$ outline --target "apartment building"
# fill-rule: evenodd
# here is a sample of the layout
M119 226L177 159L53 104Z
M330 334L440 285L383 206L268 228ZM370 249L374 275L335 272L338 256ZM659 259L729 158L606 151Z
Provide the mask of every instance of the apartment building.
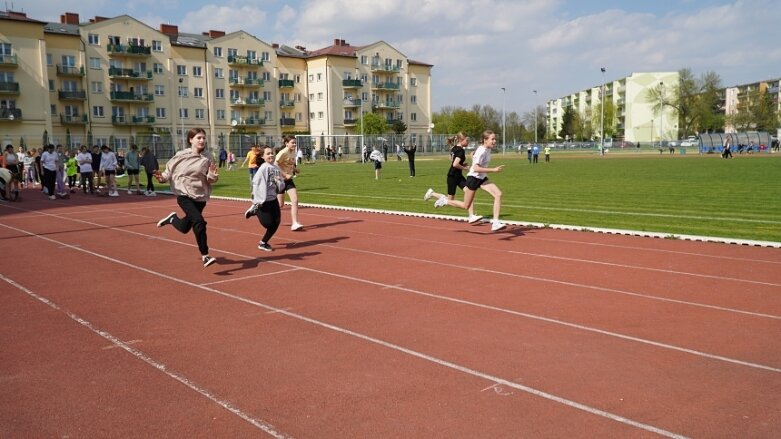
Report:
M725 132L737 132L736 128L729 122L729 116L733 116L737 113L740 104L750 101L755 92L760 92L767 93L774 104L777 114L781 114L781 99L779 99L779 91L781 87L781 79L777 78L729 87L722 90L723 106L727 119L727 124L725 128ZM778 130L781 131L781 126Z
M0 140L5 144L22 142L37 147L42 141L74 145L109 144L122 150L131 142L146 145L163 145L173 150L184 144L185 132L194 127L206 127L212 145L239 146L259 141L272 143L285 133L310 133L314 135L360 134L354 129L362 111L382 114L389 123L399 119L406 122L411 139L428 134L431 121L431 65L406 58L400 51L381 41L365 46L353 46L338 38L333 45L317 50L268 43L244 31L228 33L212 30L199 34L181 33L176 25L162 24L157 30L127 15L110 18L96 17L81 23L78 14L64 13L59 23L46 23L29 18L23 13L8 11L0 13Z
M657 88L661 83L672 88L679 80L678 72L647 72L637 73L564 96L546 103L547 138L557 138L562 126L564 110L572 106L576 113L589 120L601 120L593 117L595 112L601 110L602 94L603 88L605 101L610 100L615 108L615 121L605 120L605 125L613 123L613 129L605 130L615 132L613 139L646 143L677 139L678 125L678 116L676 110L666 106L661 114L658 108L654 109L654 102L648 101L647 90ZM593 126L594 138L599 140L601 132L601 126Z

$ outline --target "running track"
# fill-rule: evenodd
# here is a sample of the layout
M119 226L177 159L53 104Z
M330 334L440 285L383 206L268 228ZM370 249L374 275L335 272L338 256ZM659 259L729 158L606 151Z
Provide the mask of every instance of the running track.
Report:
M23 203L0 204L0 241L4 261L0 269L0 437L294 437L298 438L463 437L677 437L772 438L781 432L781 252L777 249L511 226L504 232L492 234L487 225L405 216L310 208L300 210L305 231L291 233L287 208L271 254L254 248L262 231L256 220L242 218L246 203L213 199L206 208L210 246L219 263L202 269L192 234L182 235L170 227L158 229L155 221L177 208L173 197L130 197L114 199L75 196L69 201L49 201L28 195Z

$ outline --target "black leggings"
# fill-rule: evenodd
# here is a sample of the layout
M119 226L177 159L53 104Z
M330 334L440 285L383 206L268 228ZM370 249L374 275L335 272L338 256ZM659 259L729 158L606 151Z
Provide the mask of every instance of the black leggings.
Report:
M153 182L153 174L149 172L146 172L147 179L147 183L146 188L148 191L153 192L155 191L154 183Z
M202 212L206 205L206 201L196 201L188 197L179 195L177 198L177 202L180 207L185 213L185 217L181 219L177 217L174 218L171 224L179 231L184 234L188 233L192 229L195 235L196 241L201 255L208 255L208 251L206 227L207 223L202 215Z
M81 172L81 179L80 184L85 194L87 191L87 187L89 187L89 192L92 193L94 192L93 172Z
M266 230L261 242L268 243L277 230L281 222L281 212L279 204L276 200L271 200L263 203L258 209L257 216L260 223Z
M54 196L55 187L56 179L56 170L51 170L44 168L43 171L44 172L43 177L43 185L47 190L49 196Z

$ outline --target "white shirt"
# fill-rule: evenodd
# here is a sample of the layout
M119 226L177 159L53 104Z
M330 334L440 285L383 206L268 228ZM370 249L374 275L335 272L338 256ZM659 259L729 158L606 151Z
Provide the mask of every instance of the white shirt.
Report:
M41 166L45 169L52 171L56 171L57 167L58 153L54 151L50 152L47 150L42 153L41 158Z
M491 158L491 154L490 149L486 148L482 145L475 150L472 159L472 164L469 171L467 175L481 179L483 179L487 176L485 172L479 173L475 171L475 166L479 165L479 166L483 168L487 168Z
M92 165L92 154L88 151L80 152L76 157L77 162L79 165L79 169L80 173L93 172Z
M117 160L115 154L111 151L101 152L101 157L100 167L100 171L111 170L111 171L116 170Z

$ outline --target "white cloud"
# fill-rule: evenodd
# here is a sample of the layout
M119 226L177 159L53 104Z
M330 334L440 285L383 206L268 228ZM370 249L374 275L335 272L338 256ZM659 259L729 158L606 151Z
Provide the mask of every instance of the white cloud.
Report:
M186 13L179 25L179 29L184 32L199 33L208 30L222 30L228 32L243 30L252 33L252 29L263 29L266 25L267 12L254 6L247 5L241 6L228 6L206 5L195 11ZM262 40L264 39L264 34L256 34L255 36Z

